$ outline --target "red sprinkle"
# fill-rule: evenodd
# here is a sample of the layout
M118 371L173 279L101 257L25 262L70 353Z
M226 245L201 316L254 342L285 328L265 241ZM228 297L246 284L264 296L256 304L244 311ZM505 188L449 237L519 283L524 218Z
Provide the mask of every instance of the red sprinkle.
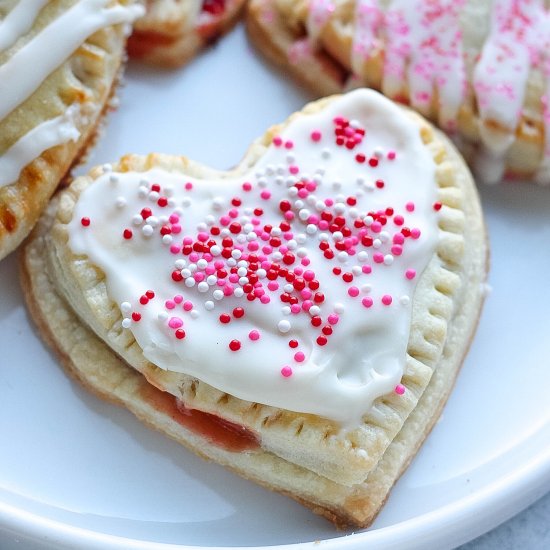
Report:
M230 350L235 352L241 349L241 342L238 340L235 339L230 341L229 346Z
M82 226L87 227L90 225L90 218L86 217L82 217L84 218L81 218L81 222Z

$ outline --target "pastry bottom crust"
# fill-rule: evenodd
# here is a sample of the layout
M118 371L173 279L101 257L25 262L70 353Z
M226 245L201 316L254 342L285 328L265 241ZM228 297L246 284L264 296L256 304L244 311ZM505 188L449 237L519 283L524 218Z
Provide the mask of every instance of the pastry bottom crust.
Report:
M21 280L30 313L44 339L55 351L64 367L99 397L125 406L147 425L164 433L206 459L214 461L244 477L272 490L285 494L326 518L340 528L364 528L370 525L385 502L392 487L412 459L434 425L451 390L476 328L485 292L485 280L487 269L487 243L478 198L463 162L452 149L449 154L466 176L461 179L464 193L465 235L469 248L465 251L464 266L465 278L460 295L456 297L456 309L450 322L444 351L428 386L418 404L375 468L364 482L350 487L341 485L291 463L261 448L261 444L248 450L236 452L212 443L200 433L185 427L171 409L159 405L155 392L143 376L128 365L89 329L82 324L78 316L61 297L49 275L45 240L56 209L55 199L28 240L21 257Z

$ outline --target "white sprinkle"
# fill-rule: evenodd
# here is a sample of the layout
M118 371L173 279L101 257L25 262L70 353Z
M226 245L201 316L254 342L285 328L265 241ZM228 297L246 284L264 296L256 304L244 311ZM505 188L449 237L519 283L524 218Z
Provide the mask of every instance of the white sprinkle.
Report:
M335 231L333 234L333 240L337 242L342 240L343 239L343 235L342 232L338 231Z
M311 194L306 198L306 203L314 208L317 201L317 197L315 195Z
M282 233L282 231L280 227L275 226L275 227L272 228L270 234L273 236L277 237L281 235Z
M205 221L208 226L212 226L215 222L215 219L213 215L210 214L205 217Z
M141 215L139 214L137 214L132 217L132 224L136 226L140 226L143 221L143 219Z
M163 215L158 218L158 219L161 225L164 225L168 223L169 219L169 217L165 215Z
M402 305L406 306L407 305L410 303L410 297L406 295L402 295L399 300L401 304Z
M187 197L185 197L181 202L182 206L187 207L189 207L192 203L191 199Z
M275 184L279 186L281 186L284 182L284 178L281 176L277 176L275 179Z
M293 285L291 284L285 284L283 288L285 292L289 293L293 291L294 289Z
M305 221L309 218L310 214L310 210L304 208L299 211L299 218L304 221Z
M363 263L368 260L368 253L365 251L361 251L357 254L357 258L359 262Z
M120 306L121 311L125 314L130 312L132 309L132 307L130 303L128 302L122 302Z
M242 244L246 243L247 241L247 236L241 233L236 237L237 243Z
M165 185L164 192L166 197L170 197L173 196L174 192L174 187L170 185L166 186Z
M307 256L307 249L303 247L297 249L296 254L299 258L303 258Z
M186 266L187 264L186 260L182 259L179 259L175 261L175 268L179 270L183 270Z
M205 259L199 259L197 262L197 266L200 270L204 270L207 267L208 263Z
M190 315L192 319L196 319L198 318L200 314L199 314L198 310L194 309L193 308L190 312Z
M197 288L199 292L203 293L208 291L209 290L209 286L207 282L206 281L202 281L198 283Z
M268 183L268 180L264 177L262 177L257 180L258 185L260 188L264 188L267 187Z
M190 269L189 268L185 268L181 270L180 274L185 278L186 278L190 277L192 273Z
M237 265L237 261L236 259L231 257L232 258L228 258L226 262L229 267L233 267Z
M131 319L127 318L124 318L121 323L122 327L126 329L130 328L131 324L132 324Z
M201 232L203 232L207 230L207 224L204 222L202 222L197 225L197 230Z
M296 240L292 239L287 242L287 246L289 250L293 250L296 249L297 245L297 244Z
M283 255L281 252L277 251L277 252L272 253L272 259L276 261L280 261L283 257Z
M354 266L353 266L351 270L353 274L353 275L357 276L361 274L362 273L362 269L360 266L356 265Z
M375 238L373 242L373 248L378 249L382 246L382 242L379 238Z
M237 273L239 277L243 277L246 276L248 269L247 271L246 267L240 267L237 271Z
M327 233L323 232L324 233L320 233L318 236L319 241L328 241L329 239L329 235Z
M338 181L334 181L332 184L333 189L337 190L341 188L342 187L342 183Z
M358 209L355 207L353 207L349 209L349 215L352 219L356 219L359 215Z
M308 224L306 228L306 233L309 235L314 235L317 231L318 229L316 225L312 224Z
M295 187L291 187L288 191L288 195L292 198L297 196L298 194L298 189Z
M192 277L187 277L189 278L185 279L185 286L188 286L186 287L191 288L195 286L196 282L194 278Z
M337 214L341 214L345 212L346 210L346 205L342 202L338 202L334 205L334 209Z
M189 265L189 271L190 269L191 273L193 273L197 271L197 265L193 263L190 264Z
M244 294L244 290L240 287L236 287L234 291L234 296L238 298L242 297Z
M298 244L303 244L306 242L307 238L305 234L303 233L301 233L296 236L296 240Z
M278 324L278 330L282 333L286 333L291 329L291 325L289 321L287 320L280 320Z
M142 232L145 237L149 237L153 235L154 231L153 227L151 225L147 225L147 224L143 226L142 231Z
M321 311L319 306L315 306L314 304L309 310L309 314L313 316L319 315L320 311Z
M322 201L320 200L316 202L315 207L318 211L323 211L325 207L325 203Z
M172 236L167 234L162 236L162 241L164 245L169 245L171 244L173 240Z
M148 199L152 202L156 202L160 196L158 192L154 191L150 191L148 195Z
M248 277L240 277L238 282L239 282L240 285L243 286L249 283L249 281Z
M230 230L226 227L225 227L221 230L220 234L222 238L230 235Z
M324 148L322 151L321 155L323 159L329 159L331 155L331 152L329 148Z
M164 322L168 320L169 316L167 312L160 312L157 317L159 321Z
M112 171L113 169L112 165L108 163L102 165L102 169L104 173L108 173Z
M205 309L209 311L213 310L215 307L215 305L213 301L209 300L207 301L205 301L204 304Z
M109 176L109 182L113 185L117 185L120 180L119 176L117 174L113 173Z
M148 224L153 228L158 226L159 225L159 221L157 217L152 215L153 216L150 216L145 220L147 224Z
M224 201L223 197L218 197L220 196L216 197L212 200L212 206L215 210L219 210L222 208Z
M291 153L287 153L286 158L287 163L290 164L294 163L296 159L295 155Z
M387 242L390 238L390 234L386 231L382 231L379 235L379 236L382 241L383 242Z
M217 245L215 245L210 248L210 252L212 255L213 256L219 256L221 253L221 247Z
M299 210L300 209L304 207L304 202L300 199L299 199L294 202L294 207Z
M120 209L124 208L127 204L127 202L125 198L121 196L118 196L115 202L116 207Z
M248 263L246 260L241 260L237 263L237 267L239 268L244 267L248 267L249 264Z
M337 256L337 258L340 262L345 263L348 259L348 253L344 251L340 251Z
M206 279L206 281L209 286L213 286L214 285L218 282L218 278L217 276L212 274L213 275L209 275Z
M369 294L372 290L372 285L370 284L363 284L361 288L362 292Z
M143 198L144 198L147 196L148 192L148 188L146 187L141 186L138 190L138 197Z
M256 271L256 275L261 279L265 278L267 275L267 271L264 269L261 268Z
M291 313L291 307L289 306L283 306L282 309L282 313L285 315L290 315Z
M234 249L231 253L232 258L233 258L236 260L240 259L242 255L242 252L239 250L238 249Z
M394 259L393 255L389 254L388 254L384 256L384 264L387 265L392 265L394 260Z
M382 148L380 147L376 147L373 152L374 156L378 158L381 158L384 154L384 152Z
M218 289L217 289L213 291L213 298L218 301L223 299L224 298L224 294L222 290Z
M339 314L341 314L344 312L345 308L343 304L338 302L339 303L335 303L334 307L334 311Z

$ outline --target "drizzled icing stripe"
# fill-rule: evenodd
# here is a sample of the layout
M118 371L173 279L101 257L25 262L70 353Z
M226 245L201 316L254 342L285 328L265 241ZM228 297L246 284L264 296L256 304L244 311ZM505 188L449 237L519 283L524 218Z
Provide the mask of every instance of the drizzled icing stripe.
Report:
M36 127L26 134L0 157L0 187L8 185L17 180L22 169L36 158L44 151L55 146L71 141L77 141L80 135L75 123L75 116L78 110L76 104L63 115L46 121Z
M188 374L240 398L296 411L321 415L353 427L378 397L393 391L402 393L401 379L405 365L415 284L434 253L438 233L434 160L421 140L417 126L392 102L371 90L357 90L329 103L321 112L294 119L274 140L256 164L237 178L217 177L208 180L156 168L144 173L107 171L81 193L68 228L70 249L76 254L84 254L105 273L108 295L120 306L123 327L131 330L146 358L159 367Z
M308 18L306 24L308 35L313 42L316 42L324 27L330 18L335 8L334 3L330 0L311 0L309 6Z
M105 7L110 0L81 0L53 21L28 43L10 57L0 68L0 119L5 117L34 93L48 76L62 64L88 37L99 30L110 25L130 22L144 13L140 5ZM16 181L22 168L48 148L79 138L76 116L79 110L71 105L67 113L40 124L29 133L21 138L0 156L0 187L11 184ZM24 0L17 5L0 24L0 44L8 45L25 35L32 26L45 2L37 0Z
M142 13L142 6L116 6L105 8L110 0L81 0L47 26L34 39L19 50L4 64L0 68L0 118L7 116L11 111L30 97L47 77L56 69L92 34L109 25L129 22L133 17ZM32 72L28 67L33 67Z
M47 4L49 0L20 0L0 23L0 52L13 45L18 39L29 31L32 27L33 23L41 9Z

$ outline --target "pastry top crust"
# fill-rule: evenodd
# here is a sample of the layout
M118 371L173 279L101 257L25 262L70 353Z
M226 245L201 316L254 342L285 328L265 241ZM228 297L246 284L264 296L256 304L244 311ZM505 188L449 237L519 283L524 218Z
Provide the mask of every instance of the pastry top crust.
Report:
M323 70L315 73L308 84L323 94L334 93L350 86L366 85L381 91L390 98L409 104L416 110L436 122L446 131L459 132L466 142L463 152L468 156L477 156L476 170L480 178L492 182L501 179L505 170L509 176L533 177L540 183L550 183L550 124L545 100L548 84L548 70L546 56L550 43L546 30L550 15L550 3L546 0L519 3L506 0L500 2L471 0L428 2L424 0L297 0L252 0L249 14L274 35L272 42L281 45L290 39L287 49L288 63L307 68L311 58L325 66ZM483 155L476 155L467 143L482 144L487 148Z
M190 60L202 48L228 30L237 19L245 0L156 0L146 2L146 15L134 23L134 31L128 42L128 50L130 57L154 64L169 67L182 65Z
M418 116L404 110L403 116L414 122L424 145L434 161L434 193L438 206L435 248L418 282L412 301L410 328L402 381L403 396L392 391L377 398L356 427L342 431L338 422L314 414L297 412L235 397L200 380L195 376L160 369L149 362L131 332L122 328L123 317L119 305L110 298L105 273L86 256L74 254L69 246L71 224L80 195L96 180L106 176L102 168L94 169L89 176L77 179L61 196L55 223L47 240L49 269L59 291L88 326L127 362L143 374L152 384L181 398L187 407L215 414L254 431L262 441L262 447L288 460L344 485L352 485L365 480L416 405L441 357L448 327L465 286L473 259L486 256L485 235L476 235L467 243L464 237L465 211L473 211L462 203L462 189L474 187L466 168L458 162L449 142ZM188 178L210 178L231 179L245 173L266 154L275 136L282 135L292 122L324 110L337 99L329 98L311 104L284 124L271 129L252 146L242 163L232 172L223 174L199 165L185 158L159 155L125 157L113 167L114 173L137 175L157 169Z
M3 3L0 25L3 40L0 55L0 258L10 252L30 230L56 187L90 137L112 89L123 55L127 24L142 10L131 1L87 0L79 3L74 0L34 1ZM60 33L66 37L63 41L57 39Z

